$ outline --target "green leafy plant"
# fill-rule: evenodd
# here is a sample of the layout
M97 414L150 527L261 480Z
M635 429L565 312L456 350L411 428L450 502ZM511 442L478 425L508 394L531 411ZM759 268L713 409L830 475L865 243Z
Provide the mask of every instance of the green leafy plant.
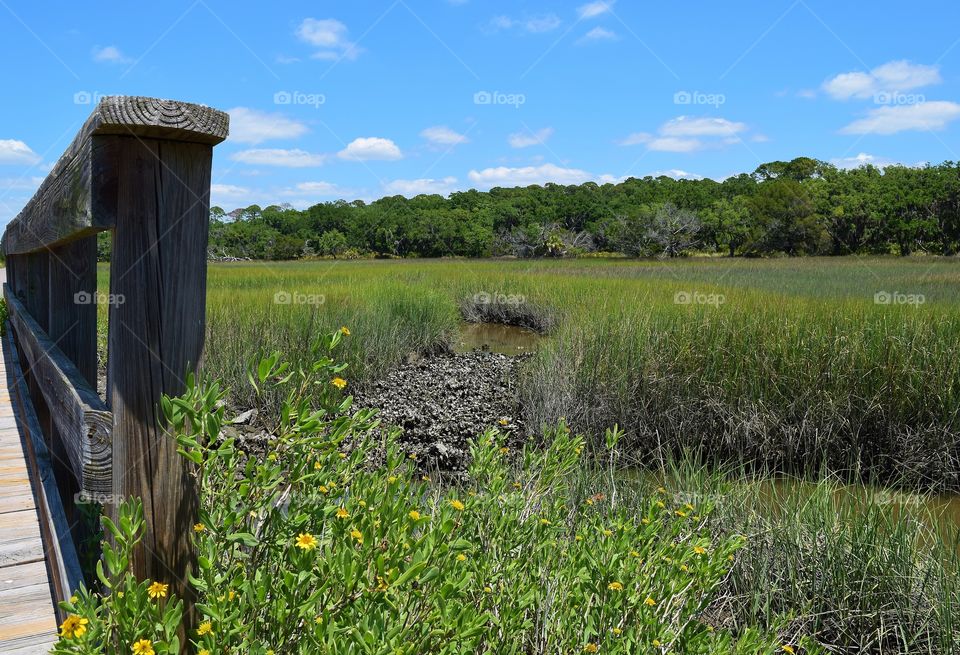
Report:
M333 352L349 331L345 329L315 339L311 366L294 366L273 353L248 371L254 391L281 397L270 454L259 459L239 450L226 427L223 389L216 381L191 378L182 397L163 399L163 411L182 455L195 464L201 493L199 521L193 530L198 566L191 583L197 591L198 628L189 636L196 653L327 653L392 655L430 653L753 653L800 652L802 645L780 644L773 635L750 629L737 636L710 625L703 617L743 542L742 538L717 539L705 529L709 507L676 506L661 492L629 511L601 493L584 494L570 481L584 456L584 441L562 423L545 433L542 443L511 452L497 430L488 430L473 442L467 479L454 486L431 481L369 409L354 411ZM59 652L131 652L138 638L149 639L157 653L173 647L177 615L149 598L149 584L124 581L125 593L142 596L138 611L166 612L153 618L155 632L140 633L137 612L123 611L111 595L83 593L69 611L88 620L82 635L64 633ZM119 544L129 544L143 520L135 514L118 532L110 529ZM122 550L106 550L109 571L126 570ZM612 461L620 436L616 429L606 439ZM117 579L104 575L101 580L109 591L117 587Z

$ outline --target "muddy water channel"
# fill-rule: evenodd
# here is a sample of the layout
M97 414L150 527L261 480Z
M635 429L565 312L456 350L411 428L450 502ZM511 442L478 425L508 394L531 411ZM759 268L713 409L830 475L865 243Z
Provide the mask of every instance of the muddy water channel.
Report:
M462 323L458 340L454 345L454 350L458 352L467 352L475 350L482 350L514 356L535 352L543 341L544 337L535 331L526 328L508 325L491 323L466 323Z

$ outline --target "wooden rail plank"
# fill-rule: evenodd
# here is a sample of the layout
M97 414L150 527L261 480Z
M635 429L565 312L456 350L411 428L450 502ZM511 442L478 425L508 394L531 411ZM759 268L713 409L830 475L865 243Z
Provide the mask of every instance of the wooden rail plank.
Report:
M47 578L54 602L65 600L78 588L83 579L78 556L53 470L50 454L46 447L44 437L40 430L40 425L27 395L26 383L18 362L17 350L9 331L3 339L3 358L7 363L4 372L9 393L5 389L0 394L0 405L6 403L12 405L10 393L16 402L17 433L21 436L32 481L40 532L46 558ZM64 618L62 610L54 604L53 611L60 621Z
M227 137L229 119L225 113L200 105L160 99L128 96L115 96L103 98L34 196L8 226L3 239L3 251L8 254L26 253L61 244L96 233L114 225L116 208L116 183L119 172L112 152L116 142L97 138L105 136L125 136L140 139L160 139L214 145Z
M96 393L87 383L73 364L48 337L5 284L9 316L25 356L31 375L35 379L50 411L51 418L60 436L69 465L82 490L91 494L110 494L112 489L112 460L111 451L112 415Z

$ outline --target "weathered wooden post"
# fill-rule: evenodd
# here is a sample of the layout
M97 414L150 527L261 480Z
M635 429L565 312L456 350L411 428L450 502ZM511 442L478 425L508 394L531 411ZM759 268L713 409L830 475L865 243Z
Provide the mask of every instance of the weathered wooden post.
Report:
M190 536L196 517L197 497L186 462L177 455L174 441L165 435L158 406L161 395L181 393L187 372L197 367L202 351L205 326L206 259L212 148L228 136L228 115L201 105L138 97L107 97L101 101L35 195L4 232L3 249L7 253L10 278L5 290L14 334L22 352L32 400L56 464L61 494L65 489L112 495L115 500L136 496L142 499L148 531L133 560L136 575L171 584L171 590L190 601L188 574L192 568ZM96 396L96 302L109 301L108 363L106 405ZM96 232L111 230L113 238L109 296L100 299L96 286Z
M224 113L201 106L143 98L107 98L98 109L110 118L112 136L101 138L102 147L110 151L116 177L109 197L116 207L111 262L107 397L113 416L113 494L123 499L134 495L142 499L148 530L134 561L137 575L170 584L180 597L191 600L187 576L193 565L190 536L197 512L197 495L185 460L177 454L175 443L163 431L158 403L162 393L174 395L184 391L184 376L198 365L204 343L207 245L212 147L227 137L228 117Z

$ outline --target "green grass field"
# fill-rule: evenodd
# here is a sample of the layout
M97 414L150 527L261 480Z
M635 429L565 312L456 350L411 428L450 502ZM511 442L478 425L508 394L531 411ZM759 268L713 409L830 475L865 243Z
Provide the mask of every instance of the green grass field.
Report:
M314 335L346 324L353 334L344 344L351 385L357 386L384 373L411 353L436 351L457 340L463 312L553 326L538 353L527 362L521 388L527 425L550 424L561 416L591 437L617 422L626 430L625 455L612 469L584 467L573 479L585 495L602 492L628 505L662 483L675 497L716 506L710 522L717 536L746 535L748 544L711 611L717 622L739 630L759 624L795 639L808 633L837 652L955 652L960 645L958 554L960 531L938 501L863 485L868 481L957 490L960 462L960 262L940 259L695 259L672 262L609 260L543 261L377 261L220 264L210 266L205 370L227 382L237 407L272 403L246 393L246 363L275 348L303 359ZM754 478L757 471L803 475L809 483ZM890 294L891 304L876 301L882 293Z
M574 428L595 435L616 422L626 429L637 453L695 448L722 459L734 457L789 471L821 466L912 484L957 488L960 421L960 263L939 259L833 259L634 261L504 261L432 260L223 264L210 267L206 368L225 378L234 389L242 389L246 362L271 348L302 353L315 333L347 324L354 334L348 355L355 385L382 374L412 352L427 352L455 341L463 306L478 295L517 303L506 310L551 317L554 327L539 354L529 363L522 390L527 424L536 425L566 417ZM877 304L875 293L893 297L891 304ZM254 400L238 391L235 402L248 405Z

